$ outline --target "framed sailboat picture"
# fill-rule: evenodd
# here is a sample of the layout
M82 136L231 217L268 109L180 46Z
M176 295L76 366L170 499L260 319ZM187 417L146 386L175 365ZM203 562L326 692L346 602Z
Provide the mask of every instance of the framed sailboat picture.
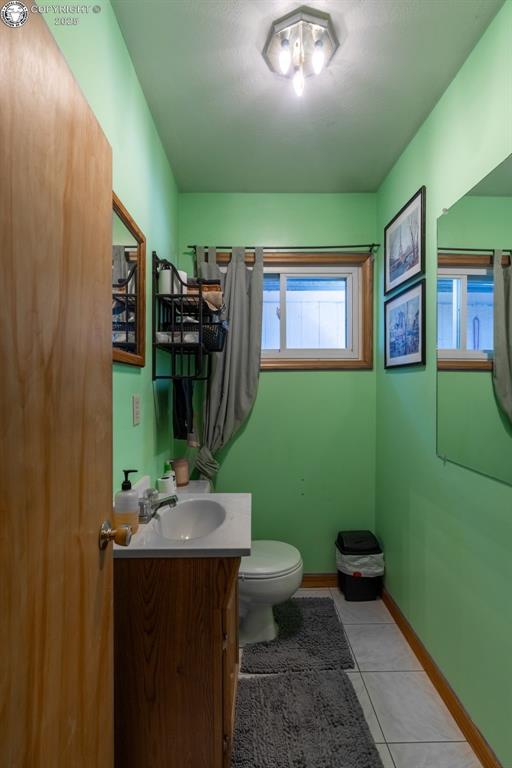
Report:
M421 364L425 364L425 280L423 279L386 301L384 306L385 318L385 367L390 368Z
M424 185L403 207L384 229L385 239L384 253L385 273L385 290L386 294L415 276L423 273L425 261L425 217L426 189Z

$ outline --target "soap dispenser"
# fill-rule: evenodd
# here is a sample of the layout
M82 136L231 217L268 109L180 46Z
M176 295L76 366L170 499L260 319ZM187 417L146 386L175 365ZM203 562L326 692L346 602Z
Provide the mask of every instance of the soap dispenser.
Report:
M133 534L137 531L138 527L139 513L139 498L137 492L133 489L128 475L139 470L131 470L123 470L125 477L120 490L115 496L114 509L114 528L124 525L129 525Z

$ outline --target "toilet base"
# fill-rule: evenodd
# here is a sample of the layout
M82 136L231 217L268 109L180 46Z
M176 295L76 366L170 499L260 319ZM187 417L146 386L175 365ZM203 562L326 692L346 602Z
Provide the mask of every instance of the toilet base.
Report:
M239 632L239 643L241 647L249 643L266 642L271 641L276 639L278 634L278 627L274 618L272 606L253 604L243 618L241 618Z

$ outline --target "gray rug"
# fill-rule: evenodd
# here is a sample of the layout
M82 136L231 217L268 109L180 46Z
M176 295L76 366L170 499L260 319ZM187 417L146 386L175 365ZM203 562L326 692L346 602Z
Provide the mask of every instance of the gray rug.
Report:
M232 768L384 768L372 739L361 707L348 676L340 670L241 678L239 684Z
M341 624L337 616L332 598L296 598L276 607L274 613L279 629L279 637L273 641L246 645L243 650L241 666L241 673L258 674L275 674L294 671L348 669L354 667L354 662Z

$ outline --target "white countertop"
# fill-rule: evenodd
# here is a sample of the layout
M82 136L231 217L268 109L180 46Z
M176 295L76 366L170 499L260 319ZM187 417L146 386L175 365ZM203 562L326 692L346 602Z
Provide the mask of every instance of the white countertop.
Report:
M114 546L114 558L155 558L167 557L172 558L239 557L249 555L251 550L251 494L244 493L222 494L187 494L180 499L210 499L224 506L226 513L225 521L215 530L202 538L176 541L163 538L157 531L157 522L155 518L148 523L140 525L128 547Z

